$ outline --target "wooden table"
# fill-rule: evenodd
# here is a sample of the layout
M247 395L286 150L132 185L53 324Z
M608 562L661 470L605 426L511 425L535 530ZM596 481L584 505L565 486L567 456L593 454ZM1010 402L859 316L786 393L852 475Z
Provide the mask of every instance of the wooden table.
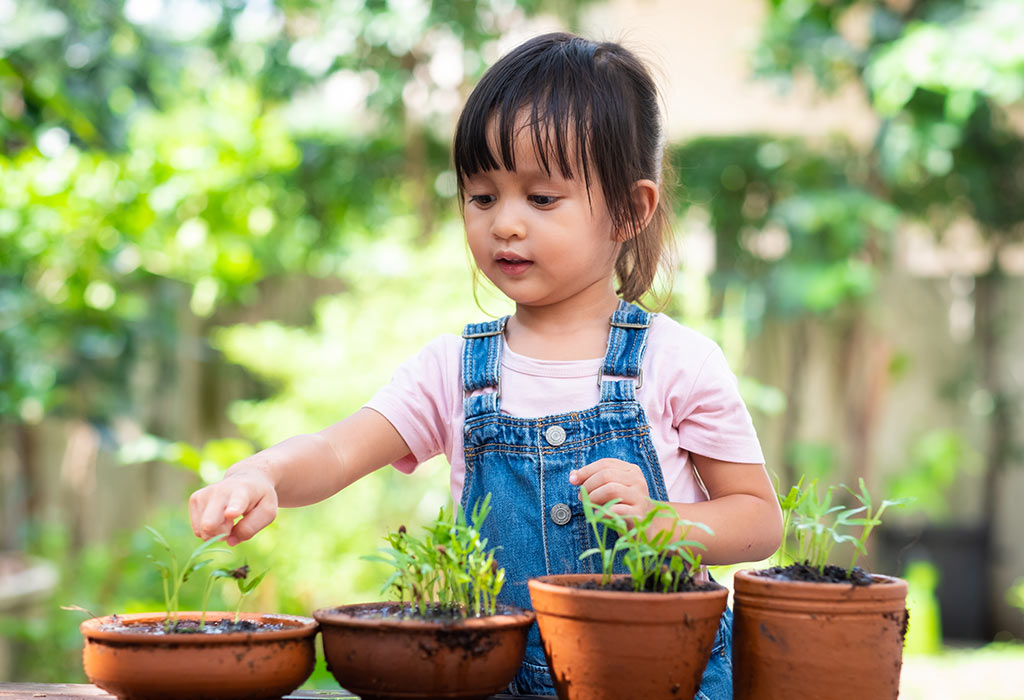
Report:
M110 695L101 689L89 684L53 684L31 683L0 683L0 699L9 699L13 698L31 700L38 698L48 698L60 700L114 700L114 696ZM358 697L343 690L299 690L286 696L282 700L358 700ZM492 696L492 700L512 700L512 696L501 694ZM518 696L530 700L551 700L547 696Z

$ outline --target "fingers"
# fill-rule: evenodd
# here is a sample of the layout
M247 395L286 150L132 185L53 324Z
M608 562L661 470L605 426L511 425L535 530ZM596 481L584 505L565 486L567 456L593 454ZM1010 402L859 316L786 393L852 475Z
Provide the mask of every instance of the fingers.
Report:
M586 489L591 501L599 506L617 498L622 502L613 507L613 511L625 515L635 515L643 513L650 508L649 490L646 480L639 466L617 459L607 458L596 461L570 473L570 482Z
M619 469L622 465L633 466L621 460L610 458L604 458L590 463L579 469L570 472L570 483L577 485L583 485L585 481L595 475L605 471Z
M244 479L230 478L203 488L193 493L189 501L190 518L193 530L197 537L207 540L218 535L228 535L227 544L232 545L250 538L276 517L277 503L276 493L273 488L259 488L260 484ZM244 517L236 523L240 515Z
M614 499L619 499L624 504L635 504L637 500L637 489L612 481L588 490L588 494L592 502L599 505L602 505Z
M276 498L273 494L269 494L262 499L231 528L229 536L225 540L229 546L234 546L240 542L248 540L274 520L276 516L277 506Z
M230 531L230 522L225 529L224 504L225 494L223 488L218 484L202 488L191 495L189 503L190 520L194 534L198 537L205 540L220 534L225 534Z

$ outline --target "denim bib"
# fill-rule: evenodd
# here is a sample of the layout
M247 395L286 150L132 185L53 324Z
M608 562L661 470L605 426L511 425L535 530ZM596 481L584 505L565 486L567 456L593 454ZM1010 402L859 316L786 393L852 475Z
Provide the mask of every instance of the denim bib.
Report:
M652 314L622 300L612 317L606 355L597 379L600 386L600 403L589 409L536 418L520 418L500 414L502 337L508 318L465 326L463 356L465 478L460 506L468 513L488 493L492 494L492 511L480 529L489 547L500 546L497 557L507 576L499 602L529 609L528 578L550 574L601 572L596 556L580 561L579 554L596 545L591 527L587 526L577 488L569 482L569 473L601 458L615 458L637 465L645 476L651 500L668 501L667 492L646 416L635 394L642 386L641 364ZM723 700L731 697L731 611L725 611L697 700ZM525 659L509 690L515 694L555 695L536 623L530 629ZM472 391L493 389L471 397Z

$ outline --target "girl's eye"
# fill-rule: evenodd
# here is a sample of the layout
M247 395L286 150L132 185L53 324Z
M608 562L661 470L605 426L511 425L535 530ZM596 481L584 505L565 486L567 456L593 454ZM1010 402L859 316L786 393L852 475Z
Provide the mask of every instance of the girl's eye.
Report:
M535 204L543 207L552 205L557 201L557 197L548 195L530 195L529 199Z
M470 203L476 204L479 206L486 206L492 203L494 199L493 195L488 195L471 195L469 198Z

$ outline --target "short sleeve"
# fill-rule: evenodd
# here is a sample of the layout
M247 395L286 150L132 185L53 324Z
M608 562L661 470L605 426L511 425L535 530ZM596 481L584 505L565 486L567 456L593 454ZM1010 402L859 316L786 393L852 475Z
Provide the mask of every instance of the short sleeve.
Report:
M673 420L678 432L680 448L709 458L738 463L764 463L764 458L751 417L739 393L737 378L730 368L720 348L716 344L706 357L694 380L688 395L682 401L673 401Z
M398 367L389 383L380 389L365 406L384 416L396 429L410 448L411 454L394 463L395 468L407 473L411 472L421 463L439 454L451 452L451 421L454 397L458 396L458 361L461 339L450 334L438 337Z

